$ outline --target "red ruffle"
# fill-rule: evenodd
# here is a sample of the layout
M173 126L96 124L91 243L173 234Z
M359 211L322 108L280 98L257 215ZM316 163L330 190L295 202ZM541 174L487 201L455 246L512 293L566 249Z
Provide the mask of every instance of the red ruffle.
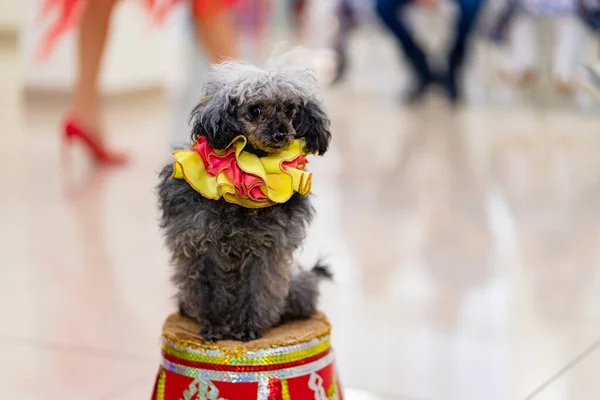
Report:
M42 59L46 58L54 47L62 35L66 32L76 23L83 8L85 0L45 0L41 10L40 19L44 19L50 14L54 12L58 13L57 17L43 35L37 53L37 58Z
M296 159L289 161L285 161L281 163L283 169L285 169L289 167L297 169L304 169L308 163L308 162L307 158L303 155L299 155Z
M205 137L201 137L193 148L200 156L204 163L205 169L209 175L216 176L223 171L226 176L234 185L237 194L244 198L249 198L256 201L267 201L268 199L261 189L265 184L264 180L256 175L243 171L237 162L235 155L235 150L232 146L226 150L224 155L219 155L209 146Z

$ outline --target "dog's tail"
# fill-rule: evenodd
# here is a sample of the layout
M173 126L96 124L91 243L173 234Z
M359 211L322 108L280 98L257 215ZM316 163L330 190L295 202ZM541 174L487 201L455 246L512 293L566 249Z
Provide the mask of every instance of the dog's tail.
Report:
M295 319L306 319L311 317L316 311L319 294L319 283L323 280L333 280L333 275L330 270L329 266L319 261L312 269L303 271L297 274L292 278L288 295L286 302L286 308L283 320L287 321Z
M325 264L320 261L318 261L316 265L312 268L311 272L321 279L333 280L334 274L330 271L330 267L326 264Z

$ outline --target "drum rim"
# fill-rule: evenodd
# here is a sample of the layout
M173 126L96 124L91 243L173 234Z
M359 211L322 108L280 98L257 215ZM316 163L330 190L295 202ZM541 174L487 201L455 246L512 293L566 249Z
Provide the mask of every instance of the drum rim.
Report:
M314 357L329 350L331 344L329 333L325 335L301 342L297 342L292 344L255 349L250 350L240 346L209 343L202 343L173 337L169 335L163 335L162 352L171 358L187 362L196 362L221 366L258 366L284 364Z

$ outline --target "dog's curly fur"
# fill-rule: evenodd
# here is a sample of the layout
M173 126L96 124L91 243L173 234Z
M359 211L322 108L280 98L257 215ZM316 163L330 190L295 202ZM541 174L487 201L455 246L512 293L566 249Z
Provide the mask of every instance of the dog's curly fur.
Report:
M311 270L294 273L293 253L301 246L305 236L305 230L314 213L308 198L297 194L285 203L257 209L246 208L220 200L205 199L183 180L172 179L173 165L163 167L158 188L162 227L175 269L173 280L178 289L177 298L182 313L201 322L201 336L212 341L227 339L246 341L259 338L266 330L286 320L309 317L315 312L319 279L332 277L326 267L319 264ZM307 153L324 154L330 141L329 121L316 95L316 81L312 70L298 67L277 65L261 69L248 63L227 62L214 67L204 90L204 97L192 114L193 125L192 140L203 135L214 149L224 149L236 136L245 135L249 140L248 150L260 155L276 151L294 138L305 138ZM248 117L248 107L259 105L265 110L258 118ZM272 140L272 134L284 130L285 137L277 141Z

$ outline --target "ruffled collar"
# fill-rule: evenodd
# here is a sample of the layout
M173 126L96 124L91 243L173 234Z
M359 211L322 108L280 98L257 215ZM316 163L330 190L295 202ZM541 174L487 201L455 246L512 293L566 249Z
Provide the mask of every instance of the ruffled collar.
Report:
M310 191L312 174L304 171L307 161L304 151L304 139L294 140L289 147L276 154L259 157L244 150L248 140L243 136L237 136L225 150L214 150L208 143L205 137L200 137L189 150L180 150L173 153L175 158L173 178L184 179L187 183L204 197L216 200L223 198L228 202L251 208L260 208L287 202L295 192L306 196Z

